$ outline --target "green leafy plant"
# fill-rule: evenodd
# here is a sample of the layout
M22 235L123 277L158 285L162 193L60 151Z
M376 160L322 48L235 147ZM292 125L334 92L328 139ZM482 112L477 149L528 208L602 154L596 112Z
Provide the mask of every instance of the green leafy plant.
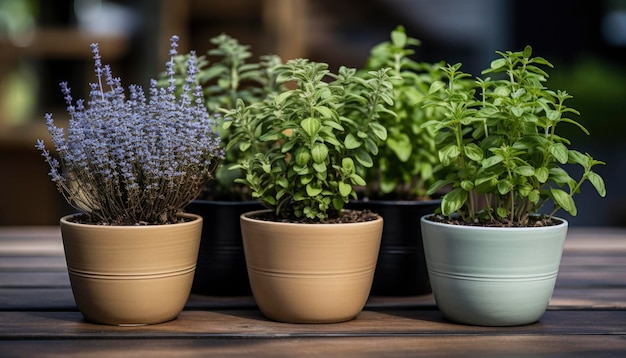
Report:
M224 126L234 134L225 149L229 150L234 148L247 153L244 160L232 168L244 170L245 176L237 181L251 188L253 197L272 210L277 217L301 221L323 221L338 216L349 199L356 196L353 186L367 184L358 173L359 168L373 166L373 157L378 151L378 144L387 138L387 130L378 121L382 113L392 113L386 106L393 106L393 93L388 68L370 72L366 78L357 75L355 69L341 67L336 74L330 71L327 64L301 59L294 59L280 67L279 83L292 83L291 88L263 101L246 105L240 100L235 108L227 113L227 120Z
M197 80L202 85L205 104L210 113L216 113L230 110L234 108L237 101L242 100L247 104L259 102L270 96L274 95L281 90L281 85L277 81L277 70L283 61L276 55L260 56L258 62L251 62L252 54L248 46L242 44L236 39L226 34L221 34L210 39L213 47L207 51L207 55L198 57L198 69ZM207 183L200 198L229 200L233 199L250 200L249 192L245 186L235 183L235 179L242 177L243 173L237 170L228 170L231 166L245 159L246 152L235 150L225 152L225 157L215 171L215 179ZM177 90L181 90L187 75L189 53L174 57L175 83ZM223 148L231 139L231 133L229 129L223 127L223 118L221 118L219 132ZM166 85L166 78L162 78L161 84Z
M430 120L442 119L442 110L436 107L424 107L423 103L433 82L443 80L444 73L441 68L445 63L436 63L416 62L410 58L415 53L414 48L420 45L420 40L406 36L405 28L399 26L391 32L390 39L373 47L365 70L376 70L387 67L391 68L390 73L394 77L393 84L395 101L392 110L395 114L381 113L380 123L388 130L388 139L379 146L379 153L374 159L374 165L365 170L364 177L369 184L365 194L368 198L386 198L410 200L427 198L427 188L435 182L433 174L439 163L435 141L435 131L433 127L425 127L421 125Z
M489 224L509 226L527 226L546 203L551 202L555 205L549 215L542 217L544 223L561 208L576 216L577 210L572 196L579 192L583 183L589 181L602 197L606 194L604 181L592 168L604 163L571 148L569 139L557 135L557 127L563 123L575 125L588 135L587 130L570 116L580 114L564 102L572 97L565 91L554 91L543 86L549 76L542 68L554 66L546 58L532 57L532 49L529 45L521 52L497 52L501 57L493 61L483 74L505 75L497 79L488 77L469 80L470 75L461 71L461 64L447 65L444 69L448 81L437 81L431 85L427 106L444 109L445 119L424 124L438 131L437 144L441 164L451 169L445 178L441 178L430 188L431 192L448 185L452 188L443 198L440 213L448 218L456 214L462 222L470 224ZM584 171L579 179L574 179L567 171L570 164L580 165Z

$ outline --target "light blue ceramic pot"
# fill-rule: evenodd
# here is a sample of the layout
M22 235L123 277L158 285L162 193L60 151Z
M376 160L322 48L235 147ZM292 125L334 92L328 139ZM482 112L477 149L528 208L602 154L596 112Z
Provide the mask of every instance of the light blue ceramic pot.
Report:
M511 326L529 324L538 321L545 311L553 292L557 276L568 226L564 219L560 225L546 227L526 228L504 228L451 225L429 221L425 215L421 222L426 261L432 289L439 309L450 320L458 323L487 326Z

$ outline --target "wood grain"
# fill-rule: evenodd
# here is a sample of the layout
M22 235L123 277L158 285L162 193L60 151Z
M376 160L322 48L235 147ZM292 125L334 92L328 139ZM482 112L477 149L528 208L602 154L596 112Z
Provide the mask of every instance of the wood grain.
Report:
M410 357L414 356L445 357L455 356L500 357L538 356L543 357L626 357L626 230L609 228L570 229L566 243L556 287L548 309L539 322L527 326L494 328L459 325L446 320L437 308L433 295L389 297L370 296L363 312L354 320L338 324L306 325L287 324L268 320L260 312L251 296L225 297L191 294L184 310L176 320L157 325L133 327L103 326L86 322L76 308L71 291L58 227L0 228L0 357L54 356L81 357L87 353L91 356L120 356L131 357L164 356L189 357L213 355L218 356L326 357L330 356L353 357Z

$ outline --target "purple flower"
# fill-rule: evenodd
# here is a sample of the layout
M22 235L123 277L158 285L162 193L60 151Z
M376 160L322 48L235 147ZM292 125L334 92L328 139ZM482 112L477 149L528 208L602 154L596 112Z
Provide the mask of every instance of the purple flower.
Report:
M217 120L208 114L197 81L196 56L190 56L188 65L191 70L180 95L176 97L172 68L179 37L173 36L171 40L170 59L166 64L170 86L158 89L156 81L151 81L147 99L141 86L130 85L126 92L120 78L114 77L108 65L102 65L97 43L91 45L97 82L90 84L89 100L78 99L74 104L67 82L61 83L61 89L66 101L69 118L67 130L56 127L51 114L45 115L49 133L59 159L53 158L42 140L38 140L36 146L50 167L51 179L70 204L87 214L93 222L100 222L112 225L133 225L140 222L159 224L176 222L178 212L198 195L215 167L214 161L221 159L223 154L216 128Z

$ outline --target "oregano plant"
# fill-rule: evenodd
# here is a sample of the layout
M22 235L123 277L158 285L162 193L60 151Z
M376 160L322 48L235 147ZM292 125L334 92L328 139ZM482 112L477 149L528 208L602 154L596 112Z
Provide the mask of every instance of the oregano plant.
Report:
M555 67L543 57L532 57L532 48L528 46L522 51L497 52L500 56L478 77L472 80L470 75L461 71L461 64L445 65L446 81L435 81L430 88L430 97L425 106L443 109L445 115L443 119L423 124L438 131L437 142L439 159L442 165L451 169L430 188L430 193L447 186L450 190L443 198L440 210L443 216L457 219L466 224L517 226L548 225L552 216L561 208L574 216L577 210L573 197L580 191L582 184L589 181L602 198L607 193L601 176L593 170L595 166L605 164L591 156L570 148L571 141L559 135L558 128L562 125L572 125L589 134L585 128L572 117L579 112L565 104L572 96L561 90L554 91L544 86L549 76L545 69ZM582 167L582 175L575 179L568 171L573 164ZM537 215L549 201L554 205L548 215ZM483 77L489 73L495 77Z
M392 113L388 108L393 105L393 93L388 68L370 72L366 77L358 76L354 68L341 67L336 74L330 71L327 64L303 59L294 59L280 67L279 83L291 83L290 87L270 98L246 106L241 99L234 109L226 113L225 128L231 130L233 135L226 149L234 148L247 153L246 159L231 168L244 170L245 176L237 180L251 188L253 197L272 210L276 217L290 220L319 222L338 217L349 198L356 198L353 186L366 184L364 179L358 173L361 167L371 167L380 142L387 138L387 130L378 122L382 113Z
M428 187L434 183L433 172L438 169L439 161L436 148L434 127L423 127L422 124L430 120L436 120L442 117L441 109L434 107L424 107L423 104L432 83L443 79L444 73L441 68L445 63L416 62L412 57L420 43L418 39L407 36L404 27L399 26L391 32L389 41L382 42L372 48L365 70L370 71L388 67L394 79L392 80L395 100L392 110L395 114L381 113L380 123L388 130L388 139L379 146L379 153L374 159L375 165L365 170L364 177L369 182L364 195L369 198L387 198L395 200L411 200L426 199Z

